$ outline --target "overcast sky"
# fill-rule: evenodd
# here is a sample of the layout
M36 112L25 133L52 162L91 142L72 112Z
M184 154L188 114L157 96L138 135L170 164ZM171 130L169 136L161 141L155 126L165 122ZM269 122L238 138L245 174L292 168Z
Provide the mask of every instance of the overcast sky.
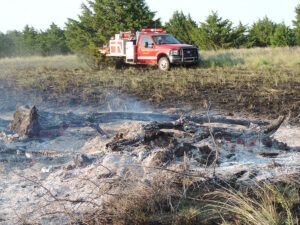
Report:
M217 11L222 18L231 20L236 26L240 20L244 24L250 25L255 21L266 16L277 23L285 22L287 25L292 26L292 20L295 19L295 8L297 4L300 4L300 0L146 0L151 10L157 12L157 17L160 17L164 23L169 20L175 10L182 10L185 14L190 13L193 19L197 21L204 21L207 16L213 11ZM26 24L40 30L46 30L53 21L63 29L68 18L77 19L81 11L79 6L86 0L0 0L0 31L5 32L9 30L22 30Z

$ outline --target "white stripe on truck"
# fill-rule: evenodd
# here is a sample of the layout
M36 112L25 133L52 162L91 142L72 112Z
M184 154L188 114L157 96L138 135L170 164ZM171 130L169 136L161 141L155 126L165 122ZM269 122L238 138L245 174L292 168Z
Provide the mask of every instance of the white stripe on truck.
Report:
M157 59L157 57L138 57L138 59Z

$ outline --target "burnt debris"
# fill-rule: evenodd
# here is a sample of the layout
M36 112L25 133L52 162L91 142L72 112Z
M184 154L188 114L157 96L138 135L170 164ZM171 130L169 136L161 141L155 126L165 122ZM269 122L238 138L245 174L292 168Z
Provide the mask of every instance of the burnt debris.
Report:
M244 147L251 148L258 145L258 143L262 143L264 147L279 150L290 150L287 145L277 141L270 137L281 125L284 121L285 117L281 116L272 123L268 124L261 122L251 122L244 120L237 120L213 116L209 120L202 114L185 115L181 116L174 114L152 113L115 112L107 113L88 113L84 114L66 113L57 113L40 111L34 106L30 108L22 106L14 114L14 120L9 123L7 130L19 135L19 136L46 138L54 139L65 134L67 129L72 128L90 127L94 129L93 135L104 135L107 140L105 144L107 150L113 152L123 152L134 153L138 147L153 156L153 164L157 165L161 165L176 159L186 156L201 165L210 166L215 160L217 164L224 160L234 160L236 156L235 149L239 147ZM141 127L141 132L127 136L120 132L117 133L111 138L110 134L101 128L102 124L110 122L116 122L129 120L146 121ZM86 157L81 155L74 158L75 164L82 167L82 162L87 162ZM227 149L226 152L221 153L221 157L216 161L216 152L219 145L223 149ZM260 154L260 156L272 158L278 156L278 153L270 154ZM216 142L218 146L211 144L212 140ZM230 127L225 125L230 123Z
M37 108L34 106L30 108L25 106L23 106L18 108L13 117L14 119L12 122L11 121L7 127L7 131L11 131L21 136L25 136L30 138L39 136L41 127L40 128L39 120L39 116Z

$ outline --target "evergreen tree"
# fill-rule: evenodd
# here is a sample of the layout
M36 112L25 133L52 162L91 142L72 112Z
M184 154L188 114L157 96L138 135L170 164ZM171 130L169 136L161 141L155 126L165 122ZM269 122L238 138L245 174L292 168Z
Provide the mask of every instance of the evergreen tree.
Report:
M295 27L296 39L297 45L300 45L300 4L298 4L295 9L296 14L296 18L297 19L293 20L293 24Z
M11 39L6 35L0 32L0 58L6 57L10 57L14 55L14 44L12 39Z
M0 57L22 56L41 55L46 56L58 54L67 54L71 52L67 46L65 35L63 30L53 23L45 32L41 31L36 31L33 27L25 26L22 32L16 31L10 31L5 34L0 33Z
M276 27L275 23L274 23L267 18L269 17L266 17L262 20L258 20L258 22L254 23L250 29L249 31L248 38L248 47L266 47L271 45L271 36L272 36L274 32Z
M26 25L23 31L24 50L24 52L23 52L25 56L35 55L39 53L40 51L40 45L38 41L38 34L36 30L32 27L30 27L27 25Z
M45 31L40 33L38 39L38 41L42 50L42 55L51 55L62 54L66 54L70 52L69 49L66 44L66 40L65 35L63 30L59 28L56 24L52 23L50 26L50 28Z
M232 47L237 48L239 48L246 47L247 43L247 35L245 34L247 31L247 27L240 22L238 26L233 31L232 35L233 43Z
M25 54L25 45L24 40L23 33L15 30L16 31L10 31L6 34L9 39L12 40L13 44L13 56L24 56Z
M274 33L271 37L271 41L272 47L277 47L294 46L296 43L296 36L294 31L288 27L283 23L277 25Z
M66 36L68 45L73 52L77 54L82 55L89 59L94 59L98 56L102 61L102 57L98 54L98 48L101 47L108 42L110 38L121 31L132 30L136 31L148 27L162 26L159 19L155 20L155 13L149 9L144 0L89 0L86 5L82 4L82 13L79 17L79 21L72 19L68 19L67 25ZM96 61L92 60L92 65L99 68L99 58Z
M47 40L47 36L46 32L39 32L37 36L37 40L39 44L40 50L40 54L43 56L48 56L50 51L50 49L48 47Z
M190 44L194 44L193 37L193 33L198 27L195 21L193 21L190 15L185 16L183 12L175 11L171 19L165 24L166 30L168 33L174 36L180 41Z
M199 30L195 34L194 39L197 46L204 50L208 49L212 49L216 50L218 49L238 47L243 44L245 38L245 34L246 28L241 24L236 28L234 28L232 22L226 19L224 21L221 16L220 18L216 12L212 12L212 14L208 16L205 22L201 24Z

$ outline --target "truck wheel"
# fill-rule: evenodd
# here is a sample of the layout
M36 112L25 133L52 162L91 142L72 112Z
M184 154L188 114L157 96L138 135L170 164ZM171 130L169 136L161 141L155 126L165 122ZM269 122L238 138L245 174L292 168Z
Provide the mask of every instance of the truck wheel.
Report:
M167 71L170 70L170 63L168 58L167 57L163 57L159 59L158 65L159 69L163 71Z

